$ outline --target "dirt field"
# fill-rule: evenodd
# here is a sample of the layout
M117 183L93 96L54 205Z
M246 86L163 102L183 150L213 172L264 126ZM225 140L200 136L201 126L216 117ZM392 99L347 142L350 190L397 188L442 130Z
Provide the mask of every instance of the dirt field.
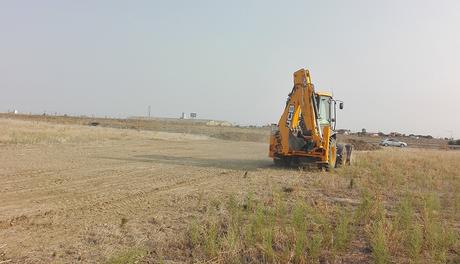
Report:
M6 259L11 258L14 262L59 261L66 262L80 259L92 262L100 262L124 247L139 245L146 241L153 243L164 243L170 239L174 241L176 234L183 229L191 211L198 206L196 200L201 195L221 196L220 192L238 191L242 188L238 182L242 177L242 170L254 171L259 168L269 167L271 163L266 157L266 145L259 143L246 143L223 141L192 135L147 132L121 131L122 140L97 140L83 143L8 145L1 146L0 157L2 164L0 168L0 184L2 188L0 194L0 243ZM115 131L105 128L84 128L90 130L101 130L110 135Z
M233 196L243 202L249 194L261 202L269 201L274 193L282 193L285 201L294 203L299 199L322 208L355 208L361 201L363 190L369 190L383 201L390 219L394 217L396 205L403 193L416 192L415 198L423 200L428 194L436 193L442 208L438 210L453 242L442 249L446 257L439 260L458 261L459 201L460 174L459 170L460 152L407 150L396 149L356 153L358 165L331 173L313 172L275 168L267 155L267 143L258 142L221 140L204 135L133 130L56 124L0 119L1 134L0 139L0 263L52 263L149 262L182 263L199 262L207 259L217 262L228 262L219 253L215 256L202 250L201 246L190 245L190 228L192 223L206 221L212 207L218 207L217 216L226 209L222 205ZM378 262L368 248L373 247L372 240L357 231L343 250L337 253L340 259L335 262ZM431 158L440 163L429 161L425 171L427 179L422 175L408 176L406 169L396 173L400 164L407 163L411 169ZM393 262L408 262L404 251L394 253L394 246L387 245ZM419 253L436 260L434 253L425 247ZM403 157L404 162L392 162L390 167L384 165L396 157ZM378 174L382 171L391 174L390 181ZM376 163L369 166L369 159L373 159ZM271 262L284 262L281 257ZM323 255L330 256L329 247ZM271 259L260 258L261 263Z

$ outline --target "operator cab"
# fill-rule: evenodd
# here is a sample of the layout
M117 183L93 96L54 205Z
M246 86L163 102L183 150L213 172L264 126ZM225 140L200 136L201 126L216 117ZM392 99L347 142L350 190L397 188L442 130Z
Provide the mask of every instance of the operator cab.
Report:
M322 92L317 92L316 94L316 98L318 113L318 119L320 127L322 128L325 126L331 126L331 130L335 130L336 114L336 112L337 102L339 102L339 109L343 109L343 102L339 101L333 99L331 94L330 93Z
M331 124L332 120L331 112L332 98L331 96L325 95L317 94L316 103L317 101L318 114L318 118L320 126L329 125Z

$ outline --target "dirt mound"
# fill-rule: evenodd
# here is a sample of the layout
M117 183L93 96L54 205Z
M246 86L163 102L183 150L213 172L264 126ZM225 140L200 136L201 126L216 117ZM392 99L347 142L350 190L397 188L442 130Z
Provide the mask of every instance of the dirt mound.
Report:
M369 151L381 149L381 148L379 145L367 142L362 140L356 139L347 139L346 142L352 145L354 150L363 151Z

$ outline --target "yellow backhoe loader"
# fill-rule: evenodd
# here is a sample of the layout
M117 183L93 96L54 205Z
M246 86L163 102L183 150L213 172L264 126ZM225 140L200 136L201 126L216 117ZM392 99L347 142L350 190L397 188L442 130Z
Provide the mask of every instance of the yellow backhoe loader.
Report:
M327 170L343 165L344 159L348 165L351 157L351 145L345 145L337 144L335 129L337 113L337 103L339 108L343 109L343 101L334 100L331 94L323 92L315 92L314 86L311 82L309 70L301 69L294 73L294 86L288 97L284 111L277 125L272 125L270 141L269 156L273 158L275 164L284 166L297 165L316 165Z

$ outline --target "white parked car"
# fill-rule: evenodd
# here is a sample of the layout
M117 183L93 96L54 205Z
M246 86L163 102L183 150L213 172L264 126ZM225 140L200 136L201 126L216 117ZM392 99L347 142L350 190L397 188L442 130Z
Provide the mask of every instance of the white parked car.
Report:
M390 146L403 147L407 147L407 143L391 138L389 138L382 140L380 143L381 146Z

